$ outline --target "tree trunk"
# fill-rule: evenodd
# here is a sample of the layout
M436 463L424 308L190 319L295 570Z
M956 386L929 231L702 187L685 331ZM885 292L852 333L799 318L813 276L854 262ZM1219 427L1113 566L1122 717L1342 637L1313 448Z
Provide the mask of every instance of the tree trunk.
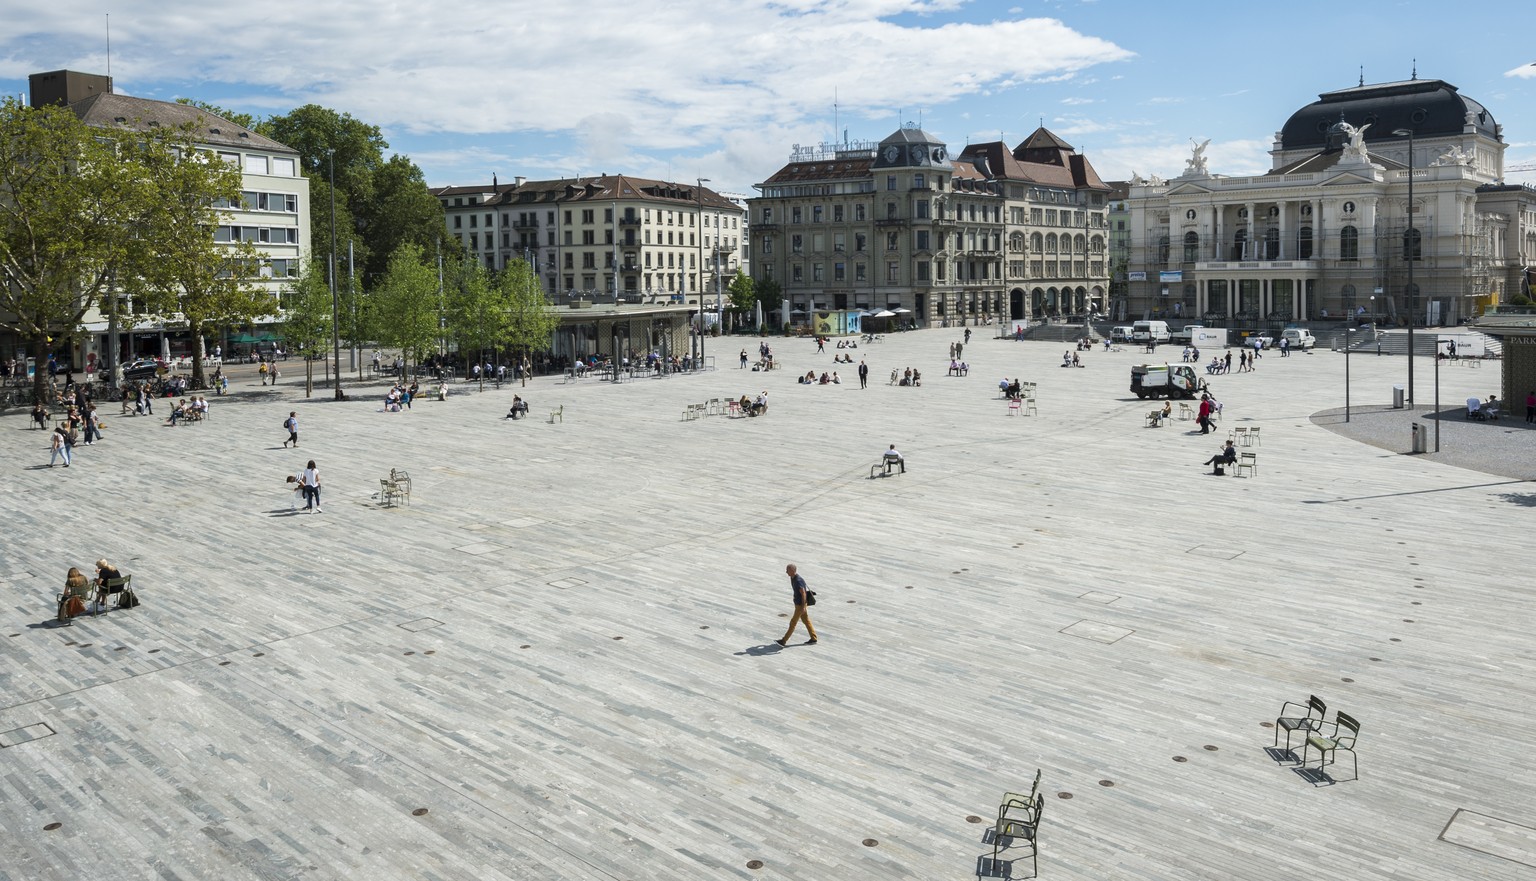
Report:
M305 357L306 368L305 399L312 397L313 387L313 359L307 356Z
M201 322L189 321L189 328L195 343L193 354L193 361L191 387L195 390L203 390L207 388L203 363L205 351L203 338L201 330Z
M52 404L48 399L48 381L46 363L48 342L46 333L40 332L33 337L32 351L34 363L33 396L33 405L40 403Z

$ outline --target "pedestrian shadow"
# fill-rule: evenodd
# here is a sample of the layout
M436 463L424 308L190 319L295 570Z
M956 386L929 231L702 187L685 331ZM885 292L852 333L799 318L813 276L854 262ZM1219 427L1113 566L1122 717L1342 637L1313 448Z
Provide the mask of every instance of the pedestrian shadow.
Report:
M268 516L279 517L293 516L298 514L304 509L275 509L265 512Z
M775 643L768 644L752 646L740 652L735 653L738 657L742 655L756 657L766 656L776 654L784 650L786 648Z
M1536 493L1506 493L1498 496L1503 500L1514 505L1531 508L1536 508Z

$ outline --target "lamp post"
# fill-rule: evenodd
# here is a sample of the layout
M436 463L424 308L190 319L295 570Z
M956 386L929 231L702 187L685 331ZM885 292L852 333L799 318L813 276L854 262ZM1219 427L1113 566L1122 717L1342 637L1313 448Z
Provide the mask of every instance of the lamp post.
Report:
M1350 359L1351 337L1352 329L1348 327L1346 320L1345 328L1346 380L1345 397L1346 395L1346 423L1351 422L1350 395Z
M698 237L699 256L698 261L698 281L695 286L698 303L697 352L694 363L695 372L701 369L704 355L704 322L703 318L704 298L704 287L702 281L704 269L704 259L703 255L704 241L703 224L704 220L702 200L704 183L711 180L701 177L697 179L697 187L695 192L698 215L696 226Z
M330 286L333 305L333 352L335 372L334 400L345 400L340 381L339 340L339 307L336 280L336 223L334 173L334 149L329 149L328 153L330 196L330 220L331 230L330 267Z
M1415 226L1414 183L1414 130L1406 128L1393 130L1395 136L1408 138L1408 187L1407 228L1404 234L1404 255L1408 264L1408 276L1405 300L1408 313L1408 377L1407 398L1410 405L1414 403L1414 332L1417 291L1414 281L1414 267L1420 252L1422 238Z

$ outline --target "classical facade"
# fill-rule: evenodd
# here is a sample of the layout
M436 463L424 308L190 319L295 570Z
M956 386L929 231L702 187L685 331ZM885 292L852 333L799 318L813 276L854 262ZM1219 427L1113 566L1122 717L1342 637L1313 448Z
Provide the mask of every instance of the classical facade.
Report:
M1489 187L1503 175L1503 132L1486 108L1441 80L1410 80L1327 92L1292 115L1273 140L1271 170L1259 176L1229 177L1210 172L1202 143L1195 143L1184 173L1170 180L1133 178L1128 197L1131 231L1128 296L1131 315L1194 319L1241 328L1276 327L1292 321L1322 321L1350 315L1393 323L1451 324L1465 319L1504 297L1519 259L1510 244L1526 240L1499 187ZM1410 266L1416 290L1409 290Z
M431 190L443 206L448 232L489 269L502 269L512 260L525 259L535 266L549 293L589 299L613 298L617 292L633 297L682 296L693 303L701 290L710 304L717 289L723 289L737 270L746 267L745 207L699 184L672 183L620 175L529 181L519 176L510 184L444 187Z
M196 107L114 94L110 77L64 70L31 75L29 85L32 106L63 105L89 125L110 132L146 131L156 127L192 126L197 146L242 171L242 195L238 204L221 205L224 221L212 231L216 242L252 242L261 256L260 278L255 282L272 296L279 313L258 320L257 333L270 337L281 320L281 291L300 273L301 261L310 255L309 184L300 171L298 153L291 148ZM139 355L192 354L196 347L172 316L151 319L135 309L132 302L120 298L114 311L112 303L88 313L84 319L87 336L76 345L74 364L90 363L112 351L115 318L119 357L129 359Z
M1077 315L1103 306L1107 286L1104 233L1105 187L1084 157L1043 128L1011 150L1000 142L967 146L958 158L951 158L946 143L909 124L879 142L855 142L794 149L789 162L757 187L761 195L748 201L755 277L778 283L793 311L804 313L817 309L892 310L925 325Z

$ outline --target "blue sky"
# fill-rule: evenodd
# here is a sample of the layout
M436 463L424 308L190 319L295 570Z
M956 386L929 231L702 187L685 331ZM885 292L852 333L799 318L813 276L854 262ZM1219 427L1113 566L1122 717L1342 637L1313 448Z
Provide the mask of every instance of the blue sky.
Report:
M1445 79L1487 106L1505 128L1506 164L1536 163L1536 61L1529 39L1512 38L1535 20L1527 0L1489 0L1464 17L1456 5L1437 2L1294 2L1287 4L1130 0L772 0L633 2L617 0L462 0L448 5L325 0L310 4L199 4L122 0L109 6L69 1L8 9L0 37L0 89L24 96L28 73L64 68L104 73L108 13L117 90L150 99L188 96L264 116L314 101L381 126L393 150L413 157L433 185L609 172L682 180L708 176L718 189L745 194L784 163L792 146L848 138L878 141L904 121L917 121L957 150L968 141L1020 139L1040 123L1083 149L1105 179L1180 172L1192 138L1213 140L1207 154L1212 172L1237 175L1265 171L1272 137L1288 116L1323 91L1355 85L1362 66L1367 83L1408 78L1416 58L1420 77ZM1536 173L1511 174L1508 179L1536 182Z

